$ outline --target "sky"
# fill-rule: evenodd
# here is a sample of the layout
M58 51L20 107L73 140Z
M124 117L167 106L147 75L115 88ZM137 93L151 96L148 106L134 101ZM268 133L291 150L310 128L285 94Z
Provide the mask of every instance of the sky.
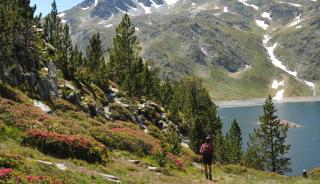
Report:
M53 1L54 0L31 0L30 3L33 6L35 3L37 6L36 14L38 14L41 12L43 17L48 14L51 10L51 5ZM59 13L65 10L69 9L83 1L85 0L56 0L57 5Z

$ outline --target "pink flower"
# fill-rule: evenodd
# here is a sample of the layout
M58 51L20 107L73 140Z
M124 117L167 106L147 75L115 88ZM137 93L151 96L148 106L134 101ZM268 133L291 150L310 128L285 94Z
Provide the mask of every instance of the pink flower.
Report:
M1 169L0 170L0 178L3 178L12 172L13 170L9 168L3 168Z

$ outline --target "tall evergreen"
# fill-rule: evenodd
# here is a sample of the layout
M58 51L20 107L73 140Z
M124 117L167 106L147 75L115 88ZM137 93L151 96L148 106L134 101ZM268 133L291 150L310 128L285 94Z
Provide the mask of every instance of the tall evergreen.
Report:
M62 29L63 29L60 17L58 16L58 12L57 8L56 1L54 0L52 4L52 8L50 14L45 17L44 26L45 37L46 41L56 48L59 48L61 41L61 37Z
M63 31L61 35L61 40L60 53L60 57L58 61L59 66L64 74L65 78L70 79L74 78L70 72L71 66L72 44L70 33L70 29L68 24L64 24L66 25L63 25Z
M242 141L241 130L236 120L234 119L230 128L226 136L225 143L226 141L226 153L228 158L227 158L229 163L237 164L240 163L240 162L242 158Z
M274 105L272 101L272 97L270 96L267 98L263 107L263 114L260 118L261 123L259 128L253 132L255 133L251 137L251 143L257 144L258 143L261 147L257 150L249 144L248 154L251 153L261 156L263 170L265 170L280 173L278 174L283 174L291 170L289 166L290 166L290 160L287 156L290 148L290 145L285 144L285 140L287 136L288 127L287 125L283 125L275 114L276 110Z
M123 17L121 22L115 30L116 34L113 40L113 47L109 49L109 67L110 79L120 84L122 84L126 80L130 80L130 75L133 75L134 64L140 61L139 53L141 49L135 35L135 28L130 19L129 15L125 14Z
M90 39L88 47L87 45L86 53L86 57L85 64L84 64L88 73L84 74L88 76L89 82L93 82L101 86L103 86L107 84L107 72L106 63L103 54L102 50L100 34L96 32Z
M0 46L1 44L0 51L0 79L4 80L4 74L6 67L8 67L12 62L12 57L14 45L14 41L12 32L13 30L12 24L10 24L10 16L12 16L13 12L9 10L9 1L1 1L0 4Z

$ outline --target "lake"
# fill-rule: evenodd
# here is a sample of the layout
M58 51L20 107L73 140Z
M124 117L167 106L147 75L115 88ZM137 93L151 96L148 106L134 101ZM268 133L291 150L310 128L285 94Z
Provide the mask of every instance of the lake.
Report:
M301 175L303 169L309 170L313 168L320 167L320 102L292 102L290 103L282 103L276 104L277 114L280 119L294 122L302 126L298 128L289 128L288 132L287 143L291 145L289 156L291 159L291 166L292 172L286 175ZM243 148L247 149L247 143L249 138L249 134L253 132L253 129L258 127L257 123L259 120L259 116L263 113L262 105L257 105L255 106L229 107L219 109L219 113L224 124L223 131L225 134L230 127L232 120L236 118L241 128L243 139Z

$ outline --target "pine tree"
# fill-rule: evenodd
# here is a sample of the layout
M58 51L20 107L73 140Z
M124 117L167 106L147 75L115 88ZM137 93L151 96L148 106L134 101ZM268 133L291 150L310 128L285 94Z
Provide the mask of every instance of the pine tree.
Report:
M12 33L12 24L10 24L10 15L12 15L12 14L11 10L10 12L8 6L8 1L1 1L0 4L0 46L1 44L0 51L0 79L4 80L4 73L6 69L12 62L12 57L14 45L14 41Z
M71 63L70 63L72 51L72 43L70 34L70 30L69 25L65 24L63 27L63 31L61 35L61 45L60 56L62 56L58 59L58 63L60 68L64 74L65 78L68 79L72 79L72 75L70 72L70 68Z
M256 144L259 143L262 147L255 151L251 145L248 147L254 150L249 150L250 151L257 155L261 155L262 160L262 164L263 170L265 170L280 173L278 174L283 174L290 171L290 160L287 156L288 152L289 152L290 146L285 144L285 140L287 136L288 127L287 125L283 125L275 114L276 110L274 105L272 101L272 97L270 96L267 98L263 107L263 114L260 118L261 123L259 129L256 130L252 136L252 142Z
M49 15L45 17L45 21L44 26L45 37L46 41L52 45L54 47L58 49L60 47L62 30L62 25L60 17L58 16L58 12L57 8L56 1L54 0L52 4L52 9Z
M249 135L249 141L247 145L248 147L246 152L244 156L244 164L248 167L254 168L260 170L264 170L265 168L265 162L263 156L264 151L263 149L262 142L261 138L257 137L257 129L254 129L253 133Z
M178 134L176 129L174 128L176 127L169 127L167 134L167 140L170 145L168 149L168 151L176 155L179 155L181 151L182 147L181 146L181 140Z
M204 129L203 123L199 117L195 117L193 122L192 123L193 126L192 127L189 138L190 140L190 147L194 152L199 153L200 148L206 136L205 131L205 127Z
M86 59L85 66L88 70L89 71L88 76L90 81L95 83L99 85L103 85L106 84L107 80L107 70L105 61L102 50L100 35L99 33L95 33L91 38L87 47L86 52Z
M213 133L214 152L214 160L221 163L225 163L227 158L226 153L226 148L225 141L224 137L222 133L222 122L219 116L217 114L217 118L215 124L214 123L215 127Z
M114 81L119 84L122 84L126 79L130 81L130 76L135 62L139 62L139 53L141 49L138 45L139 44L135 35L135 28L130 19L128 15L129 14L125 14L122 19L121 23L119 25L116 29L116 34L113 40L113 47L109 49L109 73L110 79Z
M242 156L242 143L241 130L236 120L234 119L227 135L226 136L225 143L226 141L226 153L228 158L227 159L229 163L236 164L240 163Z
M73 78L74 79L81 81L82 77L80 73L82 70L83 72L83 64L84 66L82 52L78 50L77 44L73 49L71 55L70 62L68 68L68 70L69 76Z

